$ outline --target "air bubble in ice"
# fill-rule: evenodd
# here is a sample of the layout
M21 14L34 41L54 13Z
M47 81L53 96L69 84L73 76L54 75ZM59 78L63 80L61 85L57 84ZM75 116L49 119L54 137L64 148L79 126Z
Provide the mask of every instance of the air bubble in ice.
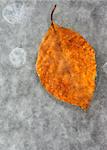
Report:
M15 47L17 48L13 49L9 55L9 58L11 63L14 67L18 68L22 66L26 63L26 53L24 49L22 48Z
M2 13L3 17L8 23L13 24L17 23L21 23L25 16L25 10L24 12L25 8L24 10L24 4L20 3L13 3L9 5L8 5L3 9Z
M107 75L107 61L103 66L103 70Z

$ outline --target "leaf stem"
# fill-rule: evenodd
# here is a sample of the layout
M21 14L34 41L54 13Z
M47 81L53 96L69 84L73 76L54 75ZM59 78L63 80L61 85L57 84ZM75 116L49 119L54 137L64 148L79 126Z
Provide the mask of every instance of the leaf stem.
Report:
M51 22L53 22L53 14L55 10L57 5L55 4L53 9L51 13Z

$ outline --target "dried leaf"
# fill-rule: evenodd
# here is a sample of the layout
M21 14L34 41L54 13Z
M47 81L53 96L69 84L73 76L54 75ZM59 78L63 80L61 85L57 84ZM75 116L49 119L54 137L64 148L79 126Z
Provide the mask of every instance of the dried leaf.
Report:
M86 40L78 33L70 29L65 28L60 26L53 22L52 15L51 16L52 22L50 27L47 32L42 41L39 48L38 56L36 64L36 69L42 85L44 86L46 90L58 99L65 102L78 106L85 110L89 107L90 102L92 99L94 93L95 87L96 69L96 65L95 54L94 50Z

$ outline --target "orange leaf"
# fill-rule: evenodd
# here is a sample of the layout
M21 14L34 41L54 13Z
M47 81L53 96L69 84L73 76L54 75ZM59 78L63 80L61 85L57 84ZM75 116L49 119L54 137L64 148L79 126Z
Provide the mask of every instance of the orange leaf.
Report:
M86 40L78 33L70 29L65 28L60 26L53 22L53 20L52 16L56 6L56 4L51 15L51 21L52 21L51 25L43 39L40 45L36 65L36 69L42 85L44 86L46 90L58 99L65 102L78 106L85 110L88 108L93 96L95 88L96 69L96 65L95 54L94 50Z

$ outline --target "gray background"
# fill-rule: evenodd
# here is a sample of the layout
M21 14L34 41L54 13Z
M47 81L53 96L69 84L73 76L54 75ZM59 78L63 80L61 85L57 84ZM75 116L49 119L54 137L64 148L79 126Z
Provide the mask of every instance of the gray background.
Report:
M0 0L0 150L107 150L107 65L104 66L107 60L107 0L100 1L100 0L65 0L54 1L44 0L38 1L32 0L22 1L4 0ZM54 14L54 18L55 22L65 27L72 28L81 33L90 43L95 48L97 63L97 87L90 109L85 113L80 108L58 101L46 92L40 84L37 74L35 76L35 62L37 55L38 47L43 36L49 27L50 23L50 13L54 4L57 4L57 8ZM23 2L27 9L25 20L23 18L21 23L10 24L3 17L2 12L5 7L14 3L20 3ZM26 63L22 66L18 68L13 66L9 59L9 55L14 48L19 47L24 49L27 54Z

